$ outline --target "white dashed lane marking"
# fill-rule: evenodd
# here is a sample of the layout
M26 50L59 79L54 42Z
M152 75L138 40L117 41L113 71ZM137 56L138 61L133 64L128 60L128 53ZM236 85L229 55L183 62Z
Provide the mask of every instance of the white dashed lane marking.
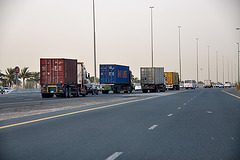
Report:
M154 125L149 128L148 129L148 130L152 130L156 128L158 125Z
M122 154L124 152L116 152L107 158L105 159L108 160L114 160Z
M169 117L173 115L172 113L168 115Z

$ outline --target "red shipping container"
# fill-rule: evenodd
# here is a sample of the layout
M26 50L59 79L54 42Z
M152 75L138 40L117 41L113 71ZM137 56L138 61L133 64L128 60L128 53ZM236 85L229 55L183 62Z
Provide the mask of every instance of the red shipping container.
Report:
M77 60L75 59L54 58L41 58L40 61L40 84L43 85L56 84L76 84L77 82Z

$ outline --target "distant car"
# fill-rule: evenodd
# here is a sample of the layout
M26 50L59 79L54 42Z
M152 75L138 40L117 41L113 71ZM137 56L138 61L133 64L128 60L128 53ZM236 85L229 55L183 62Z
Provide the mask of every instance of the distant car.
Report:
M92 93L93 96L95 94L98 95L98 91L95 85L96 84L86 84L87 88L87 93Z
M197 88L196 81L191 79L188 79L184 81L184 88L187 89L189 88L193 89Z
M139 83L135 83L134 88L135 91L141 91L142 89L141 84Z
M224 88L224 85L222 83L218 83L213 86L216 88Z
M12 92L12 88L10 87L4 87L3 89L5 94L9 94L8 93Z
M231 82L225 82L224 87L225 88L231 88L232 86Z
M95 86L98 91L102 91L103 90L102 85L99 84L95 85Z
M0 94L3 94L4 92L3 86L0 86Z

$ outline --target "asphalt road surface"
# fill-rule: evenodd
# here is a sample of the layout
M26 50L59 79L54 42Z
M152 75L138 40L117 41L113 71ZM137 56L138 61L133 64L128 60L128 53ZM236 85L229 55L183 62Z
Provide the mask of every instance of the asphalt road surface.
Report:
M112 160L116 159L121 160L194 160L240 160L240 94L231 89L197 89L195 90L184 90L180 92L170 92L163 94L159 93L140 96L138 98L120 102L116 102L85 107L73 110L65 110L60 112L44 114L8 120L4 121L0 121L0 159L3 160L27 159L31 160L36 159L46 160L53 159L64 160L68 159L87 160Z

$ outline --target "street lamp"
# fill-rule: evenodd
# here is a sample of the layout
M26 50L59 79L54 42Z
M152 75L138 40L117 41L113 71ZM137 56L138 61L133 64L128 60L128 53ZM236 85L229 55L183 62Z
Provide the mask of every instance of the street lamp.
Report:
M153 26L152 13L152 9L155 7L153 6L148 7L151 9L151 48L152 62L152 69L153 67Z
M237 43L234 43L238 45L238 55L237 53L238 59L237 58L238 62L238 67L237 70L238 68L238 73L237 78L238 82L240 82L239 77L239 51L240 53L239 48L239 43L235 42Z
M96 29L95 24L95 5L94 0L93 1L93 25L94 39L94 82L96 85L96 30L95 27Z
M198 44L199 38L196 38L197 44L197 86L198 84Z
M223 58L223 62L222 60L223 66L223 85L224 83L224 55L222 56Z
M181 26L178 26L179 30L179 67L180 79L180 83L181 81L181 52L180 39L180 30Z
M216 80L218 84L218 51L216 51Z
M208 46L208 80L210 80L210 69L209 56L209 50L210 46Z

